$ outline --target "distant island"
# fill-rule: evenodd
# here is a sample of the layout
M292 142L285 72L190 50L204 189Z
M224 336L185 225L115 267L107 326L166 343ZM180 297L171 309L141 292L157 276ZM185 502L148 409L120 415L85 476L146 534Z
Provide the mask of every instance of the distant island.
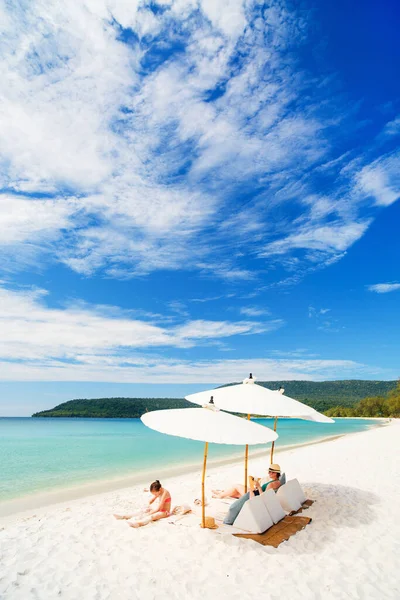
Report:
M74 417L97 418L138 418L146 412L155 410L193 407L194 405L183 399L167 398L131 398L117 397L115 398L77 399L68 401L56 406L52 409L34 413L32 417Z
M285 390L285 394L301 401L321 412L334 416L400 416L395 410L399 411L400 384L396 381L346 380L336 381L315 382L309 381L256 381L261 385L273 389L277 389L282 385ZM111 418L138 418L146 412L163 409L195 407L185 399L175 398L119 398L76 399L68 401L58 405L51 409L34 413L32 417ZM390 402L389 408L385 408L384 402ZM374 414L358 414L360 411ZM359 410L360 401L365 402Z

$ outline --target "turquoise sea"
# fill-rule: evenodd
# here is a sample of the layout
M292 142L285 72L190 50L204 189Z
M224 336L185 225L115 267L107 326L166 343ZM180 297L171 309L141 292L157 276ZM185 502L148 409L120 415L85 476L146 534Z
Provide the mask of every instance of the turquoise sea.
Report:
M204 444L197 442L160 434L145 427L139 419L0 418L0 501L16 499L32 493L54 491L95 482L132 477L146 481L155 475L160 478L167 472L178 468L187 470L201 468ZM377 425L379 421L356 419L337 419L336 424L321 424L292 419L279 419L278 424L279 437L275 447L308 443L332 436L361 431ZM209 444L209 461L214 462L243 455L243 447ZM268 446L254 446L250 452L265 452L268 458ZM273 427L273 419L258 419L260 423Z

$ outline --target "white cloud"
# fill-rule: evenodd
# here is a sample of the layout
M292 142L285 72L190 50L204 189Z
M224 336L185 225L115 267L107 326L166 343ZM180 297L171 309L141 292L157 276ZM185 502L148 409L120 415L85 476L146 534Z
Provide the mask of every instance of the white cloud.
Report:
M256 317L269 314L269 311L265 309L254 307L243 307L240 309L240 313L246 316L251 317Z
M229 294L208 297L198 298L193 298L189 300L192 302L199 303L203 303L216 301L222 299L230 298L235 296L234 292Z
M242 0L229 0L229 4L202 0L199 5L205 18L199 21L198 2L164 3L171 9L154 15L142 2L127 3L87 0L80 5L69 5L61 10L57 2L11 10L4 22L6 40L1 70L3 85L3 110L0 120L3 144L0 151L5 166L3 186L11 185L20 192L56 192L65 187L75 189L77 206L84 221L68 223L69 243L57 247L56 257L73 269L86 274L105 267L110 275L121 276L163 268L180 268L185 254L185 264L207 254L205 244L193 240L200 228L209 222L222 199L192 188L207 171L223 165L229 166L223 179L251 174L288 165L307 154L318 155L316 129L320 126L299 114L287 116L281 112L293 97L272 79L261 86L256 81L264 67L265 42L261 31L255 40L243 38L247 21ZM162 31L164 49L179 38L173 26L179 24L185 36L186 51L143 76L140 62L153 49L121 43L118 23L140 37L156 37ZM279 24L279 44L271 37L271 60L279 70L279 47L284 47L285 37L301 31L294 16L279 6L270 9L266 25ZM196 158L190 168L191 178L185 183L162 182L188 160L182 143L194 144ZM217 103L205 103L203 95L224 79L230 79L226 95ZM214 271L214 276L230 279L243 279L251 276L246 270L231 265ZM232 73L230 62L240 39L245 52L251 52L244 67ZM42 205L54 213L62 197ZM264 122L260 135L256 134L258 118ZM258 113L253 125L246 125L249 116ZM95 226L85 223L91 216L97 221ZM281 75L290 85L290 78L282 69ZM265 116L274 108L275 120ZM268 131L266 118L275 127Z
M383 130L383 134L386 136L391 137L400 134L400 116L397 116L396 118L388 122L385 126Z
M117 147L117 140L109 128L109 122L125 99L129 86L135 82L128 51L83 4L72 4L62 7L55 1L44 4L38 3L8 13L13 24L6 32L0 67L3 82L2 99L0 155L10 162L9 177L20 190L24 190L26 181L40 192L43 185L79 187L80 191L91 190L112 173L109 156Z
M39 242L52 241L59 238L60 230L70 227L74 213L76 214L78 206L76 199L37 199L29 200L22 196L7 194L0 194L0 236L2 245L15 245L22 242Z
M218 264L211 262L206 263L204 262L197 263L196 266L202 271L200 272L206 276L218 277L223 280L230 281L249 281L255 278L255 274L251 270L233 266L233 264L225 260L225 261Z
M246 24L243 7L244 1L242 0L227 0L223 3L216 2L215 0L200 0L200 5L203 11L212 24L230 38L234 38L241 34Z
M275 350L271 352L272 355L277 356L290 358L313 359L318 357L318 354L310 353L307 349L303 348L299 348L291 351L281 351Z
M192 269L228 281L252 280L255 268L249 269L230 248L239 247L244 256L281 256L297 248L313 251L303 255L302 262L315 262L316 251L325 253L321 266L343 257L343 251L364 233L368 223L358 212L359 196L373 195L378 205L388 205L398 197L398 155L384 157L360 168L355 186L357 192L341 200L336 193L318 196L313 192L312 171L320 166L334 176L347 154L333 156L332 124L338 123L327 80L310 79L310 74L300 71L292 52L307 36L307 24L302 15L277 0L264 7L260 18L258 4L239 0L163 0L164 10L156 12L143 0L84 0L64 6L55 0L30 4L9 5L3 10L0 73L1 90L0 137L1 187L19 193L14 201L23 211L7 209L0 227L0 245L14 243L13 260L24 264L33 245L79 273L89 275L101 270L111 277L124 278L161 269ZM296 201L303 206L301 218L291 217L280 205ZM339 186L349 187L348 174L340 172ZM240 199L244 190L250 197L244 204Z
M187 309L187 307L184 302L178 301L170 301L167 306L169 310L183 317L189 317L189 312Z
M392 282L394 283L385 283L370 285L368 287L369 291L372 291L378 293L386 293L394 291L400 289L400 283Z
M222 321L190 320L187 313L181 315L185 320L179 324L171 323L161 326L160 322L169 320L149 314L145 320L128 312L122 311L115 307L85 305L81 303L71 303L65 308L48 308L45 303L46 291L39 290L12 291L0 286L0 320L2 328L0 343L0 357L11 360L23 360L44 359L51 366L62 360L82 362L84 356L99 356L103 362L105 355L122 363L130 360L136 349L151 349L159 347L171 347L180 348L211 343L220 339L238 335L259 334L274 330L283 325L283 321L277 319L262 323L242 321L236 322Z
M70 238L66 247L61 247L59 258L74 269L87 274L119 259L122 253L131 265L139 264L138 271L144 271L171 265L173 269L178 262L171 252L171 238L179 238L181 242L180 252L190 250L183 238L189 238L209 213L212 205L204 194L192 191L181 185L162 185L152 176L153 166L143 169L144 154L158 138L149 132L145 141L139 127L137 140L129 138L129 123L125 123L126 133L113 125L126 118L120 107L130 103L133 87L139 83L136 69L140 55L118 40L109 14L121 18L123 24L139 28L141 35L154 34L154 14L146 10L135 12L135 7L119 1L113 5L89 2L87 6L70 5L61 10L57 3L33 5L24 17L26 22L23 27L19 11L9 13L14 26L7 29L7 43L0 68L3 84L3 110L0 116L0 156L8 167L4 171L3 187L10 185L20 192L53 192L65 187L74 189L77 193L75 204L81 215L80 223L69 223ZM57 212L63 212L64 199L57 198L42 202L42 210L51 214L36 218L30 227L39 233L42 222L45 237L48 227L46 222L52 220L56 230ZM20 242L24 241L24 225L15 220L13 227ZM85 229L85 221L94 216L102 224ZM133 230L142 241L130 249ZM106 241L114 236L114 254L108 250ZM79 233L74 235L74 225L79 225ZM88 197L87 192L101 192ZM67 224L60 219L60 229ZM120 271L127 271L122 264Z
M370 367L349 360L323 359L306 356L299 349L291 358L273 359L263 358L226 360L218 358L211 360L192 360L166 357L158 351L166 347L179 348L199 345L219 344L221 340L239 335L257 334L274 330L285 324L279 319L264 322L187 320L179 324L160 325L156 315L139 315L110 306L92 306L78 302L70 303L66 308L49 308L46 302L47 294L44 290L32 289L13 291L1 286L0 291L0 320L2 333L0 341L0 379L4 381L16 380L55 381L104 381L169 383L213 382L218 383L240 379L243 373L254 372L261 379L319 379L359 375L372 372Z
M344 327L338 325L338 319L333 318L333 316L327 313L331 313L331 309L327 308L323 308L317 309L312 306L308 306L308 316L315 321L317 329L329 333L338 333Z
M276 254L283 254L294 249L304 249L320 251L337 252L342 252L348 248L364 234L371 221L365 221L346 223L336 222L322 226L312 227L308 225L301 227L299 233L294 233L281 240L278 240L267 245L261 255L266 256Z
M216 338L225 337L238 334L253 334L276 330L284 325L284 320L276 319L266 322L260 322L242 321L234 323L205 321L201 320L194 321L177 329L178 337L193 339L210 338Z
M376 205L381 206L389 206L400 198L400 153L397 152L378 159L362 169L357 178L357 186L361 193L365 195L370 195L374 197Z
M292 379L311 380L339 379L345 377L359 377L368 373L377 373L377 370L362 364L347 360L295 359L265 359L261 358L249 359L203 361L169 360L157 357L149 360L127 361L123 367L108 357L85 357L85 363L70 365L61 362L22 364L0 361L0 378L5 381L15 380L26 381L80 381L154 383L212 383L217 384L240 380L250 372L256 373L259 380L288 380Z
M320 315L324 315L331 311L331 309L327 308L325 308L317 309L312 306L309 306L308 309L308 314L309 318L319 317Z

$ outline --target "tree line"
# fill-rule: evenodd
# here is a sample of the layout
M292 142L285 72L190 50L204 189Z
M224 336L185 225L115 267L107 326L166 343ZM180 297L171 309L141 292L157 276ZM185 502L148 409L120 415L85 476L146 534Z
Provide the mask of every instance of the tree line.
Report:
M169 398L129 398L117 397L115 398L78 399L67 401L57 406L52 409L34 413L32 417L60 417L83 418L138 418L148 411L159 410L167 408L182 408L193 407L194 405L183 399Z
M340 405L331 408L325 412L326 415L332 417L379 417L400 418L400 379L395 389L391 390L384 396L378 395L380 396L367 397L358 402L352 407Z
M334 416L396 416L396 401L392 399L393 393L398 394L395 381L344 380L340 381L314 382L310 381L279 381L257 382L261 385L275 390L282 386L285 390L285 395L295 398L319 411ZM34 413L32 417L119 418L138 418L145 412L164 409L193 407L194 405L181 398L133 398L115 397L113 398L81 399L71 400L58 405L51 409Z

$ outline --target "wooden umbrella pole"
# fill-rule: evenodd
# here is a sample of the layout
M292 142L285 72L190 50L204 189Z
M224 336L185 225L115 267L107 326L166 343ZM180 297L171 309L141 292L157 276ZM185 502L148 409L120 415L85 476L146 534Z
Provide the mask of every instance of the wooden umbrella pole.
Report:
M247 444L245 447L245 464L244 483L244 489L245 493L247 493L248 479L248 455L249 447ZM250 414L247 415L247 420L250 420Z
M275 442L273 441L271 445L270 462L270 464L273 464L273 462L274 446ZM277 424L278 417L276 415L274 425L274 432L276 432Z
M205 528L205 478L206 468L208 449L208 442L205 442L204 453L203 467L202 478L202 525L201 523L202 528Z

